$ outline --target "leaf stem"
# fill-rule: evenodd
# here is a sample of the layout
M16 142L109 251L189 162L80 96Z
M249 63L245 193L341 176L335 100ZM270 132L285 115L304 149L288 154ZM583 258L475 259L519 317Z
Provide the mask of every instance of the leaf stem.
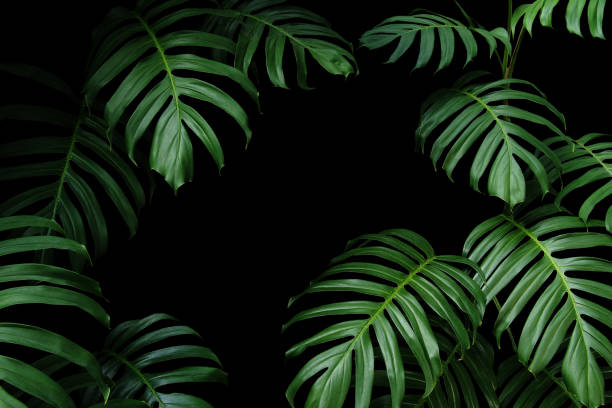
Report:
M507 79L512 77L514 69L518 55L518 52L522 43L524 36L525 31L524 25L520 31L517 41L514 48L508 64L506 67L504 74L504 78Z
M509 36L511 32L511 22L512 18L513 8L512 0L508 0L507 19L507 31ZM505 47L502 65L502 73L503 75L507 71L509 55L509 51L510 51L508 47Z

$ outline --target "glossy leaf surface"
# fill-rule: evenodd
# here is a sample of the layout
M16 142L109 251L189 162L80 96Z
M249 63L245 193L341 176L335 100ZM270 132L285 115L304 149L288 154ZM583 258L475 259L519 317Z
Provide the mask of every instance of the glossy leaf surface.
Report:
M483 288L488 302L506 288L509 293L504 295L494 329L498 341L505 330L513 324L519 315L526 314L518 344L518 357L535 375L548 367L557 351L564 351L562 374L568 389L578 397L579 401L590 407L596 407L604 403L604 381L598 358L604 359L609 366L612 362L612 344L596 326L600 324L608 326L612 318L612 312L597 302L612 299L612 286L608 285L604 276L612 270L612 262L607 259L586 255L575 255L577 250L599 249L602 254L607 253L612 245L612 235L592 230L602 226L602 222L590 222L588 232L581 218L557 212L553 204L537 208L517 218L502 215L489 219L475 228L466 241L463 252L480 265L486 276ZM566 335L570 336L569 343L563 344Z
M101 306L90 295L102 296L97 281L67 269L50 265L35 263L15 263L0 265L0 308L4 313L24 305L67 306L77 308L97 319L102 325L109 326L109 316ZM93 354L61 335L40 327L18 323L0 322L0 343L10 344L37 350L62 361L64 366L70 363L85 369L85 378L93 384L96 394L104 398L109 388L102 377L99 364ZM8 356L1 356L0 378L20 391L56 407L74 407L74 403L64 388L40 368ZM50 235L38 235L0 240L0 255L26 257L36 250L71 251L89 260L88 252L82 244L60 236ZM0 217L0 231L10 232L31 228L44 228L57 233L64 233L56 222L43 217L29 216ZM7 406L21 407L22 402L0 389L0 401Z
M454 87L440 90L432 94L423 105L420 122L416 132L417 144L424 153L428 141L433 138L429 155L435 167L443 158L442 167L450 179L458 163L467 156L472 160L469 177L472 188L478 191L481 178L488 172L487 188L489 195L498 197L513 207L526 199L526 166L536 178L542 195L549 191L551 182L546 167L549 162L560 169L560 160L550 148L540 140L542 134L564 135L562 131L550 120L538 113L541 110L548 111L564 125L564 116L529 82L517 79L503 79L491 82L474 82L484 74L476 72L467 74L455 83ZM515 106L517 102L529 103L531 111ZM473 157L468 154L472 147L477 149Z
M229 94L212 83L199 78L199 74L210 74L214 77L227 79L241 87L253 100L257 101L257 90L243 72L231 66L199 55L200 50L215 49L233 53L236 45L229 38L188 28L183 23L191 17L206 14L206 9L173 9L174 1L168 1L151 8L150 4L143 3L134 11L121 7L113 9L96 33L99 38L99 45L92 66L92 74L85 86L86 97L90 101L95 100L101 90L113 82L119 81L110 98L105 103L105 117L111 132L123 117L128 119L125 128L125 142L129 156L133 159L136 144L148 131L153 133L149 156L149 166L165 177L166 181L176 190L193 177L193 148L190 133L202 142L219 168L224 166L224 158L222 148L216 134L200 110L194 107L194 101L210 104L232 117L245 134L247 145L251 135L247 114L241 105ZM191 52L181 51L190 47Z
M562 162L562 176L564 183L563 188L556 197L555 204L561 207L566 197L583 197L578 214L585 222L589 220L593 211L599 207L604 207L603 203L612 196L612 136L596 133L590 133L576 140L559 137L549 139L544 142L551 147ZM605 209L605 226L608 231L612 233L612 204ZM579 193L584 189L593 189L589 195Z
M475 35L484 38L489 48L489 56L493 54L497 47L497 40L510 49L508 34L504 28L499 28L489 31L482 28L468 26L457 20L440 14L416 12L407 16L397 16L388 18L372 29L363 34L360 40L361 45L371 49L379 49L397 41L395 48L387 62L391 63L395 62L401 57L414 45L418 43L419 53L413 70L426 66L431 60L437 46L440 50L440 60L438 64L437 71L446 67L453 61L460 40L467 54L464 65L468 64L478 54L478 45Z
M343 316L343 320L294 345L285 353L288 358L297 357L313 346L334 342L309 360L298 373L285 392L289 401L294 406L296 392L311 378L316 378L307 396L305 407L341 407L349 390L351 375L355 377L355 407L368 407L371 399L374 375L373 341L378 344L386 371L393 407L400 407L405 393L405 370L399 350L400 344L406 344L413 354L425 380L423 392L426 396L431 393L442 370L439 346L430 324L428 313L432 313L442 319L450 328L453 340L462 349L468 349L472 344L470 329L465 326L468 321L474 331L480 323L484 309L484 299L478 285L461 269L465 266L476 266L463 257L436 255L428 242L413 231L399 229L364 235L350 242L345 252L333 260L330 267L300 295L292 299L291 303L309 294L330 292L347 293L355 299L322 305L299 312L284 326L284 330L299 322L319 317Z
M511 21L512 31L515 32L518 24L522 19L523 26L531 35L533 24L539 14L539 22L546 27L552 27L552 15L556 8L562 4L567 3L565 10L565 18L567 30L571 33L582 36L581 25L585 11L590 33L594 37L604 39L603 28L603 19L606 0L588 0L588 5L586 0L568 0L560 3L559 0L537 0L530 3L521 5L514 10Z
M210 10L211 15L217 18L211 20L206 28L212 30L236 41L236 48L234 66L247 74L260 49L264 47L265 59L265 67L269 79L274 86L288 88L285 78L285 69L282 59L290 46L292 50L296 66L298 86L304 89L311 89L307 84L307 56L309 55L328 73L346 77L358 71L357 62L352 53L352 45L333 30L324 18L309 10L295 6L286 1L278 0L244 1L231 0L221 3L221 10Z

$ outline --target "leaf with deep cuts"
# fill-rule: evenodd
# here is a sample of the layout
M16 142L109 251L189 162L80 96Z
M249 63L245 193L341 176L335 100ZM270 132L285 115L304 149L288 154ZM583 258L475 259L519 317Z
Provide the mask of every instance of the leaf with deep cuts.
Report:
M415 363L424 379L422 393L429 395L433 390L442 371L438 341L430 325L431 314L438 316L448 328L451 337L461 351L469 349L473 343L472 337L481 320L484 309L484 298L476 282L462 268L479 268L466 258L435 255L430 245L423 237L409 230L398 229L360 236L349 243L345 252L332 260L331 266L302 293L291 300L290 305L311 293L346 292L363 299L324 304L298 312L283 327L284 331L299 322L319 317L346 316L343 320L328 327L291 347L286 353L287 358L295 358L314 346L334 342L309 360L296 375L285 393L293 407L297 392L310 378L317 378L308 393L305 407L337 408L342 406L349 390L351 373L355 374L355 399L357 407L368 407L371 399L374 375L373 338L381 349L379 359L386 368L387 387L391 390L391 407L400 407L405 393L405 370L399 347L406 345L414 355ZM468 321L472 329L465 327Z
M94 258L104 254L108 245L107 213L103 210L98 197L104 191L133 236L137 230L138 220L137 213L144 204L144 190L133 169L117 149L112 149L105 138L106 127L102 120L91 115L83 108L79 109L78 100L69 98L74 103L73 112L64 112L46 106L24 105L9 105L1 108L0 121L17 121L24 124L42 122L48 134L41 135L29 135L5 142L0 147L0 159L19 159L21 164L0 169L0 181L18 181L23 187L17 189L17 193L0 204L0 215L7 216L34 213L37 217L48 219L48 225L32 224L26 234L41 230L61 232L71 239L92 247ZM43 83L56 92L67 92L69 86L54 75L38 68L21 64L0 64L0 71L8 74ZM72 267L80 271L84 265L84 259L71 255ZM39 176L44 176L54 181L40 181ZM30 73L37 73L40 77L30 78ZM97 182L91 183L90 178ZM39 78L46 78L44 82Z
M534 375L548 367L557 351L564 351L561 370L564 381L571 393L576 394L578 400L589 407L596 407L604 403L604 381L599 358L612 365L612 344L596 326L610 324L612 312L599 302L612 299L612 289L603 275L612 271L612 261L589 255L578 255L575 250L599 249L602 255L612 247L612 235L596 231L604 225L597 220L586 224L578 217L559 212L554 205L545 205L519 216L499 215L476 227L466 241L464 252L471 260L478 263L485 274L483 288L488 302L496 295L504 293L494 330L499 343L502 333L517 321L518 315L525 314L518 344L518 357ZM569 334L569 342L563 342Z
M549 163L561 169L561 162L555 153L540 139L542 134L563 135L563 131L551 121L542 115L514 105L529 102L531 107L547 110L565 127L565 117L554 107L534 85L527 81L516 79L503 79L490 82L475 81L483 75L478 72L467 74L458 80L454 87L437 91L424 102L419 125L416 132L417 144L424 153L429 141L433 139L429 154L435 168L443 158L442 167L450 179L460 161L468 156L472 161L469 175L471 188L480 191L480 180L488 170L487 188L489 195L498 197L513 207L526 199L526 173L528 168L537 182L542 196L550 191L550 175L546 168ZM472 147L476 150L472 158L470 152Z
M539 14L539 20L541 25L552 28L552 16L555 9L559 4L559 0L537 0L530 3L520 5L513 11L511 21L512 32L515 33L518 25L522 19L522 24L531 36L533 24ZM587 20L590 32L593 37L604 39L603 26L603 19L606 0L588 0L587 13ZM567 5L565 11L565 18L567 30L571 33L582 36L581 27L582 17L584 13L587 0L567 0Z
M507 49L511 48L508 35L505 29L500 27L490 31L479 27L468 26L453 18L434 13L427 13L418 11L406 16L397 16L386 19L375 27L365 32L360 39L360 44L372 50L381 48L396 42L395 48L387 62L394 63L401 57L416 43L416 39L419 38L419 53L413 70L426 66L431 61L437 38L440 49L440 60L436 71L446 68L452 62L457 47L456 38L460 39L467 54L464 66L468 64L478 53L478 44L474 35L484 38L489 48L489 56L493 55L497 47L497 41L501 42Z

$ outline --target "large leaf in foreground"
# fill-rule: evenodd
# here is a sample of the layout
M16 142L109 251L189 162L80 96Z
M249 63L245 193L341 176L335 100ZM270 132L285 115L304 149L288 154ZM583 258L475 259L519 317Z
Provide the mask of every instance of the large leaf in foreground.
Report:
M551 149L540 140L540 134L564 134L555 124L540 114L535 109L545 110L553 114L564 124L564 117L531 83L517 79L504 79L491 82L473 82L483 74L477 72L468 74L458 80L452 88L443 89L433 93L423 105L420 122L416 134L417 144L424 153L429 138L435 138L429 154L435 167L443 157L442 167L450 179L458 163L469 155L470 148L474 145L477 150L471 160L470 185L479 192L479 181L488 170L488 195L499 197L512 207L525 200L526 180L524 166L528 167L538 183L543 195L549 191L550 181L546 166L550 162L557 167L561 167L560 161ZM522 102L529 103L530 111L515 105ZM533 128L538 131L538 138L531 133ZM522 168L519 160L525 164Z
M477 226L467 239L464 250L471 260L480 264L485 274L484 291L488 302L506 288L509 293L499 300L502 305L497 318L494 331L498 341L503 332L514 323L519 315L527 312L527 318L522 325L517 357L534 373L538 373L550 365L557 351L565 350L561 371L569 390L583 403L592 408L604 403L604 381L597 357L603 358L608 365L612 365L612 344L595 325L611 326L612 312L597 302L598 299L612 300L612 289L603 275L612 271L612 264L609 260L589 255L575 255L577 251L598 250L600 254L608 253L612 243L612 234L595 232L602 222L590 222L588 232L584 222L578 217L558 213L553 204L536 209L516 219L506 215L496 216ZM567 333L570 337L569 343L561 345Z
M354 374L356 407L368 407L371 399L374 376L373 340L378 343L386 369L393 407L399 407L405 394L405 371L399 351L400 344L404 342L411 351L424 378L424 395L431 393L442 370L438 343L430 325L427 309L429 308L451 328L453 342L462 350L470 348L472 341L464 320L469 321L474 331L480 323L484 304L481 290L467 274L455 265L472 264L466 258L436 255L427 240L412 231L396 229L362 236L350 242L345 253L335 258L329 268L307 289L292 302L308 294L330 292L346 292L353 300L325 304L299 312L284 326L284 330L299 322L319 317L345 316L340 322L332 325L291 347L285 354L289 358L298 356L313 346L335 342L309 360L298 373L285 392L289 401L294 406L297 391L312 377L317 377L308 394L305 407L337 408L342 406Z

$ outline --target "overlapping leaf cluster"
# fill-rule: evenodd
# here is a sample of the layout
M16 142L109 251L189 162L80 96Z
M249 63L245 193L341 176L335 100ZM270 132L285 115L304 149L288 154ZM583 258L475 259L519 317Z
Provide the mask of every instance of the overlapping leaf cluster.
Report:
M133 8L115 7L93 33L93 45L82 92L74 92L69 85L53 74L31 66L16 63L0 65L3 80L17 83L21 80L35 81L35 85L15 85L19 90L41 87L53 100L47 104L7 104L0 107L0 120L7 130L0 149L3 162L0 178L11 195L0 204L0 255L4 261L0 269L0 309L36 304L71 307L84 311L108 327L109 320L98 283L84 274L93 261L107 251L114 232L112 218L121 218L131 236L137 231L139 210L144 206L146 195L142 167L149 167L162 175L174 190L194 178L193 138L200 140L220 169L225 162L220 139L207 120L216 109L232 117L249 141L251 134L248 115L258 103L259 92L250 78L256 70L251 62L260 42L251 32L266 33L266 65L272 85L285 87L283 60L284 44L290 42L296 55L297 84L306 89L307 58L311 58L325 70L345 77L358 70L348 43L332 30L323 18L307 10L275 0L238 3L234 1L221 5L175 0L139 0ZM193 395L181 393L181 383L227 382L216 356L203 346L188 344L165 345L179 336L198 336L192 329L177 324L152 330L150 326L173 320L168 315L153 315L142 320L122 323L110 332L104 349L95 355L61 335L45 329L18 323L0 323L0 341L39 350L49 355L32 363L6 355L0 356L0 405L14 407L46 407L71 408L77 406L106 407L210 407L209 403ZM230 22L239 32L214 29L218 17ZM142 160L143 152L149 156L148 164ZM151 351L161 341L165 346Z
M455 270L449 265L432 269L433 252L420 253L422 238L410 231L388 231L359 238L303 293L348 292L349 301L325 304L296 313L287 325L316 317L333 316L340 321L287 350L287 357L295 357L311 346L330 343L307 362L287 388L288 398L293 403L297 390L311 377L317 378L305 397L305 407L343 407L349 387L355 385L354 407L513 407L600 406L607 402L606 381L612 366L612 344L608 339L612 322L612 287L609 283L612 212L608 203L612 193L612 141L609 135L592 133L576 139L566 135L565 118L533 83L512 77L516 56L525 32L531 33L538 13L543 26L550 26L552 13L559 0L538 0L513 8L509 1L508 27L488 30L477 24L460 8L468 23L420 9L407 16L392 16L362 35L361 44L370 49L395 46L387 62L396 62L416 46L414 69L426 67L439 47L438 71L452 63L459 38L467 52L466 65L478 54L478 35L498 57L504 77L490 80L483 71L468 72L450 87L434 92L423 104L415 141L418 149L429 154L435 167L442 167L450 179L462 162L468 164L470 185L478 192L486 175L488 194L502 199L505 206L503 213L479 224L465 240L463 256L451 259L468 267ZM505 335L514 355L501 363L487 341L477 333L478 325L464 326L473 341L467 344L458 336L457 321L476 323L484 311L483 306L498 308L493 333L499 345ZM587 9L589 27L593 36L603 38L602 24L605 1L590 0ZM566 16L568 31L580 34L580 21L587 0L568 0ZM413 298L412 308L395 306L406 292ZM372 385L390 389L390 394L372 398ZM463 285L467 273L478 291ZM390 320L384 331L373 322ZM429 282L427 296L423 297L421 282ZM448 297L463 313L455 314ZM330 280L341 272L348 278ZM423 365L427 350L435 350ZM360 320L352 320L354 315L366 316ZM480 314L469 315L473 307ZM374 368L385 366L386 373ZM375 336L369 337L373 325Z
M388 19L362 35L361 44L375 50L397 42L388 62L396 62L420 41L414 69L426 67L439 48L438 71L453 63L459 38L469 63L477 56L481 39L499 59L504 78L489 80L480 72L467 73L451 87L435 92L423 105L415 143L451 176L460 163L469 163L470 185L478 191L486 174L488 194L504 201L505 212L478 225L466 240L462 256L438 255L422 236L404 228L356 238L304 292L290 301L292 310L306 299L334 299L297 312L282 329L291 332L294 326L324 322L324 327L289 348L287 357L300 359L312 352L290 382L286 394L290 404L316 408L342 407L350 400L357 407L463 407L603 405L612 364L612 346L606 334L612 324L612 288L603 277L612 270L608 247L612 246L612 208L605 205L612 195L612 143L608 135L592 133L576 139L566 135L564 117L533 83L511 77L524 31L531 33L536 18L549 27L559 0L537 0L509 10L508 27L488 30L464 14L468 23L425 10ZM82 93L78 94L55 76L27 65L1 64L3 75L36 80L67 102L66 107L12 104L0 107L0 120L20 129L22 124L40 124L45 132L3 139L0 178L16 192L0 205L0 257L0 309L28 304L73 307L110 326L98 283L83 274L85 267L108 249L110 216L118 216L134 235L146 194L134 162L159 172L175 190L194 177L193 140L200 140L220 169L225 164L221 139L209 122L211 108L229 116L250 140L249 111L258 105L258 60L260 53L271 85L288 88L286 46L293 50L297 86L307 89L308 58L330 74L345 76L359 72L349 44L320 16L281 0L227 1L208 7L185 0L139 0L134 8L116 7L94 33L94 47ZM31 363L6 355L0 356L0 404L12 407L76 407L75 400L88 407L210 407L203 399L180 391L181 384L227 381L215 354L200 345L168 343L197 335L190 327L171 324L170 316L159 314L120 324L108 335L104 350L96 355L48 329L14 322L0 322L0 341L44 352L44 357ZM604 0L567 0L566 23L569 31L578 34L585 6L591 35L602 38ZM491 345L478 331L487 307L498 306L493 333L499 344L506 335L515 355L500 364ZM148 164L138 158L140 148L148 157ZM537 194L551 203L538 203ZM194 364L176 368L175 362Z

